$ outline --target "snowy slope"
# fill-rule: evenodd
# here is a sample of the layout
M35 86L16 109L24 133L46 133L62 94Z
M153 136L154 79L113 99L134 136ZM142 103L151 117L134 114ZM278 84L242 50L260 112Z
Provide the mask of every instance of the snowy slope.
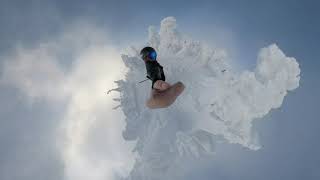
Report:
M128 179L136 180L153 179L178 179L182 173L176 170L186 158L192 158L214 153L214 146L220 141L238 144L253 150L260 149L257 137L253 135L252 122L265 116L271 109L280 107L289 90L293 90L299 86L300 72L299 65L295 59L287 56L274 44L261 49L258 55L257 66L253 72L249 71L238 73L233 72L227 60L227 55L225 51L220 49L213 49L202 43L191 39L178 31L175 18L168 17L162 20L159 31L154 27L149 27L149 40L147 44L157 49L158 53L158 60L162 66L163 64L168 83L174 83L181 80L187 87L184 92L173 105L166 109L150 110L145 107L145 102L150 93L151 82L139 83L145 76L145 67L143 62L139 57L139 51L141 47L132 48L130 53L121 57L128 70L125 78L116 82L119 87L115 90L120 91L120 107L125 114L126 128L123 132L123 136L127 141L136 140L136 146L135 150L139 156L136 160L134 167Z

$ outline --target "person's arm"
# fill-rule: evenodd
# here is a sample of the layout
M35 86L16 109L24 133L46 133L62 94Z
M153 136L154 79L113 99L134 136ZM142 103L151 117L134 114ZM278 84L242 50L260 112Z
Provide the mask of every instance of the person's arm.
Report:
M161 80L165 81L165 77L162 65L161 67Z

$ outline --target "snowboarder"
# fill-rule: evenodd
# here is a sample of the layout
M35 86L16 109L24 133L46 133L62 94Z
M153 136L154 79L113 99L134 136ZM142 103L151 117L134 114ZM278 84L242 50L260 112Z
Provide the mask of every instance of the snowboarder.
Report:
M178 82L173 85L168 84L170 83L165 82L165 76L163 71L163 67L157 62L157 54L154 48L150 47L146 47L141 50L140 54L145 63L147 72L147 78L151 80L152 81L151 92L150 98L146 101L146 106L151 109L161 108L165 108L171 105L176 99L183 91L185 87L183 83L182 82Z

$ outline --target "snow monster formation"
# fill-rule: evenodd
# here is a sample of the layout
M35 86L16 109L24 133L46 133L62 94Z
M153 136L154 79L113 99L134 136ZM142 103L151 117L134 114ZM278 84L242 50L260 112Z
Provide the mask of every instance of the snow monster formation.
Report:
M238 144L253 150L260 149L258 138L253 131L252 126L253 121L263 117L274 108L279 108L288 92L299 87L300 73L299 65L295 58L288 57L274 44L261 49L258 54L257 65L254 71L234 72L228 61L226 52L221 49L214 49L200 42L191 39L178 31L175 18L167 17L161 21L160 31L153 27L149 27L149 37L147 45L154 47L158 53L158 61L163 65L166 76L169 83L181 81L185 84L186 89L173 105L165 109L151 110L145 107L145 102L150 94L151 82L137 83L145 78L145 66L139 55L140 47L133 47L128 55L122 55L122 59L128 69L124 79L116 81L118 88L114 90L120 91L119 105L125 116L126 128L123 132L124 139L130 141L136 141L136 146L134 150L138 156L128 179L135 180L176 179L182 178L183 170L178 168L188 159L214 153L214 146L221 141Z

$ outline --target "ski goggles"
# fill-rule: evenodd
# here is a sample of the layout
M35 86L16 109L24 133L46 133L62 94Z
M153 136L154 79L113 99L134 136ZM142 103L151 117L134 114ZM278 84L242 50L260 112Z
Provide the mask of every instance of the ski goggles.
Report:
M151 60L156 61L157 55L156 51L151 51L151 52L147 54L149 55L147 55Z

